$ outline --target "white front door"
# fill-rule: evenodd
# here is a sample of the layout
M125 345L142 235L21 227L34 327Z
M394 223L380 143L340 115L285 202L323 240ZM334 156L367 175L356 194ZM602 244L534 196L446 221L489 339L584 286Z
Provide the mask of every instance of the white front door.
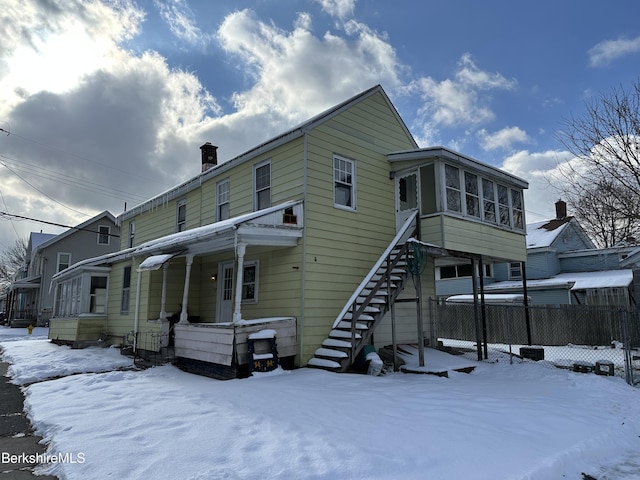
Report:
M419 193L418 170L415 170L396 176L396 230L398 231L410 215L412 213L418 209L419 201Z
M233 288L234 282L234 275L235 269L233 260L229 262L221 263L219 265L217 288L217 309L216 322L232 322L233 306L233 298L234 292Z

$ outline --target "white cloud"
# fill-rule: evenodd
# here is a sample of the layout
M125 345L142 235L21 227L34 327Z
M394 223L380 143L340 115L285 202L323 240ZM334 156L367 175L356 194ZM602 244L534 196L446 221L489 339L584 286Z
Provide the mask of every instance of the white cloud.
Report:
M617 40L608 40L598 43L588 51L591 67L598 67L606 65L624 56L636 53L640 53L640 36L633 39L627 39L621 38Z
M512 90L516 84L515 80L506 78L501 73L491 73L481 70L475 63L470 54L464 54L459 60L457 69L453 78L439 81L430 77L422 77L412 83L406 92L419 94L423 103L418 111L419 123L418 127L419 135L429 139L437 135L438 127L443 126L447 127L464 125L473 126L479 125L493 120L495 116L489 105L490 97L487 92L494 90Z
M532 141L525 131L517 127L506 127L496 132L490 133L483 129L478 132L478 136L483 150L510 149L514 143L528 143Z
M208 40L208 35L204 34L197 25L194 13L185 0L154 0L154 4L158 9L162 18L163 18L169 27L170 31L179 39L191 45L204 45Z
M526 222L529 223L547 220L555 217L555 203L560 197L560 191L558 187L563 180L560 170L567 162L572 160L573 156L567 151L552 150L541 152L531 152L523 150L506 157L500 168L529 182L529 189L525 191Z
M349 16L352 16L354 11L355 7L356 0L316 0L317 3L320 4L323 10L330 15L338 18L341 20L343 20Z
M233 99L236 108L243 116L268 115L278 129L308 117L356 93L377 83L383 83L389 89L400 84L397 73L402 68L398 63L394 49L381 36L364 25L351 21L346 25L347 39L328 32L321 38L314 37L310 30L310 19L306 15L298 18L292 31L286 31L256 19L251 11L245 10L228 15L218 30L219 43L226 52L237 56L242 62L241 68L249 68L255 82L249 90L235 93Z

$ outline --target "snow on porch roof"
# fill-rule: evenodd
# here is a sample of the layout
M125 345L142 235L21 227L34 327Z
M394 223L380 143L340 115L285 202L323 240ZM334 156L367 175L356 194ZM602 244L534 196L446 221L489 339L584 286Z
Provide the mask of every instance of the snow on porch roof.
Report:
M133 250L132 256L140 256L146 254L153 254L170 251L174 249L178 249L209 240L225 232L231 232L243 224L286 208L289 208L302 203L302 201L290 201L278 205L203 226L168 235L163 237L146 242Z

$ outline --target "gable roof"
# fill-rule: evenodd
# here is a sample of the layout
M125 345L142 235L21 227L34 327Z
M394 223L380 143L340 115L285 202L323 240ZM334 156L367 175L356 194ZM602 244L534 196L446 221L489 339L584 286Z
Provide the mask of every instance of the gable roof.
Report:
M303 136L303 135L357 104L376 94L381 94L385 102L415 148L419 148L409 130L380 84L378 84L330 108L277 136L270 139L235 157L225 161L166 191L124 212L117 217L118 224L137 215L181 196L199 187L207 179L217 176L235 166L241 164L290 141Z
M527 248L535 248L550 247L558 237L565 229L573 217L566 217L562 219L556 219L529 224L527 224L527 234L526 238Z
M51 238L40 244L35 248L32 249L32 255L38 250L42 250L64 239L73 234L77 231L86 229L90 225L104 218L114 224L115 224L116 220L115 216L108 211L105 210L99 214L74 227L70 228L64 232Z
M46 242L56 237L56 234L48 234L40 232L31 232L29 240L30 246L30 251L33 252L37 247Z

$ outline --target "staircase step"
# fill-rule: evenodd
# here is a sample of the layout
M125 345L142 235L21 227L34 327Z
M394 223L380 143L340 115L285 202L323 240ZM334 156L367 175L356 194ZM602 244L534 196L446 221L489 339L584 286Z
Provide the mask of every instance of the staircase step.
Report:
M339 359L346 358L348 357L348 354L342 351L328 348L318 348L315 352L315 357L327 357Z
M332 370L337 370L341 368L341 364L332 360L316 358L314 357L309 360L307 366L312 367L325 369Z
M332 338L327 338L322 342L322 346L324 347L343 348L351 348L352 344L349 342Z
M369 303L372 304L385 304L387 299L374 296L374 297L371 298ZM363 303L366 298L366 296L362 296L357 298L357 302L359 303Z
M335 330L335 329L330 332L329 336L330 338L339 339L351 339L351 332L349 331L339 330ZM360 334L356 333L355 336L356 339L361 339L362 337Z
M366 314L362 313L358 318L358 320L367 321L373 321L375 320L373 316ZM353 316L351 312L347 312L342 319L346 320L350 320L354 317Z
M337 325L338 330L339 329L345 329L350 331L352 326L352 322L342 321ZM367 330L368 326L365 324L356 322L356 327L354 327L358 330Z

